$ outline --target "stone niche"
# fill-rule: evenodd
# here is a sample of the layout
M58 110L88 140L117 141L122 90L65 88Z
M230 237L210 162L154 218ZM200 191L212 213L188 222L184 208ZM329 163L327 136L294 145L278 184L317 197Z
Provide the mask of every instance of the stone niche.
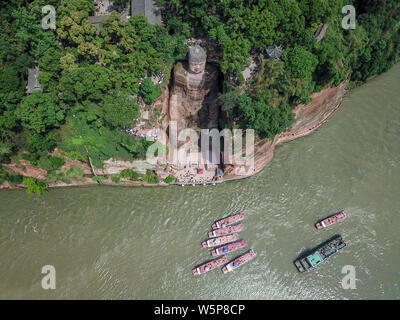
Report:
M207 55L205 50L199 46L194 46L189 48L188 57L188 61L178 62L174 69L174 81L172 87L169 104L169 119L177 123L178 132L185 128L193 127L206 128L218 128L218 106L216 101L219 90L219 71L217 67L211 64L206 63Z

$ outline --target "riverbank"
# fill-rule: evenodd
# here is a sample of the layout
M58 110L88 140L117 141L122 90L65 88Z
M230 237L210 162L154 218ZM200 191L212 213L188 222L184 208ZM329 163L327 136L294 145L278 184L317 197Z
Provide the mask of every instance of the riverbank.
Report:
M265 168L269 162L273 159L274 150L277 145L305 136L315 131L323 125L338 109L341 105L344 96L346 92L349 81L347 80L336 87L327 88L317 93L311 95L312 100L310 104L306 105L298 105L293 110L295 117L291 130L282 133L278 135L273 139L263 139L257 142L255 146L254 170L249 172L242 166L226 165L223 180L225 181L242 179L256 174ZM144 173L148 170L155 170L160 175L165 175L166 169L158 168L146 164L145 161L131 161L111 160L105 161L103 168L92 170L89 163L69 159L60 151L57 150L51 154L64 158L65 164L62 170L64 173L72 167L83 169L83 175L78 178L71 178L69 182L59 181L49 183L49 187L62 187L71 186L94 185L99 184L121 186L168 186L169 184L161 180L159 184L149 183L142 181L133 181L129 179L123 178L117 183L112 180L112 174L119 174L123 169L137 168L139 162L140 170ZM26 177L33 177L40 180L46 179L46 171L40 168L35 168L27 161L23 160L19 160L19 164L12 163L2 165L13 172ZM6 188L11 189L26 188L21 184L13 185L5 181L0 185L0 189ZM203 179L194 179L189 183L183 183L186 185L201 185L214 182ZM104 177L100 183L92 178L96 175ZM178 171L175 175L177 177L183 176ZM176 184L183 184L178 178ZM160 176L161 179L166 177Z
M244 167L240 166L227 165L224 172L223 181L242 179L256 174L265 168L273 158L275 146L307 135L313 132L322 126L340 107L348 85L348 79L336 87L328 88L313 94L311 103L307 105L299 105L294 108L295 118L291 130L282 133L278 135L273 139L263 139L257 142L255 147L254 170L250 172L246 171ZM49 183L49 187L59 187L92 185L101 184L119 186L168 186L169 184L161 180L159 184L149 183L142 181L133 181L124 177L117 183L112 180L112 175L121 173L121 170L140 167L143 174L148 170L154 170L158 168L148 165L143 161L124 161L111 159L105 162L102 169L96 168L93 171L89 163L69 159L60 150L56 150L50 155L62 157L65 163L61 171L65 173L71 168L80 168L83 173L80 177L72 177L67 183L64 181L57 181ZM17 174L27 177L33 177L40 180L46 179L46 171L40 168L34 168L27 160L19 160L19 163L3 164L4 167ZM176 184L193 185L213 184L215 182L200 178L188 183L183 183L177 179ZM24 184L17 184L13 185L6 181L0 184L0 189L16 189L25 188ZM165 175L166 169L159 168L156 172L160 175ZM103 177L100 183L92 178L97 175ZM177 177L183 176L178 171L175 175ZM166 177L160 176L161 179Z
M274 150L277 145L308 135L320 128L342 105L343 98L346 92L349 81L347 80L338 85L340 86L325 89L320 92L311 95L312 99L311 103L307 105L299 105L294 108L295 118L291 130L282 133L278 135L273 139L263 139L257 142L255 146L254 167L253 171L249 172L242 166L233 166L229 165L225 170L224 180L235 180L245 178L256 174L265 168L268 163L273 159Z

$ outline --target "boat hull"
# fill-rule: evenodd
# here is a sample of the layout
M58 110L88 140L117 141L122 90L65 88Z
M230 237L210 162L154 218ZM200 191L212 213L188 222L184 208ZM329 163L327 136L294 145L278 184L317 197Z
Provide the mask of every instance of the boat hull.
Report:
M255 254L253 250L251 249L242 255L237 257L229 263L222 268L222 272L225 274L229 272L233 271L251 260L255 257Z
M336 235L308 252L308 253L301 256L296 260L295 259L294 264L299 272L303 273L311 270L317 267L324 262L342 250L347 246L343 239L340 235Z
M207 240L202 243L202 247L207 248L215 247L218 246L231 242L235 241L238 239L238 235L235 233L233 234L224 236L210 239Z
M198 266L192 270L193 275L198 275L203 274L227 263L227 259L226 256L222 256L222 257L209 261L203 264Z
M318 229L322 229L339 222L342 221L347 218L347 213L343 210L339 212L338 212L319 221L315 224L315 227Z
M238 224L236 225L230 226L223 228L217 229L209 232L208 235L210 238L217 237L225 235L232 234L237 232L241 232L243 230L243 226L242 224Z
M239 250L247 246L247 244L245 240L240 240L223 246L212 250L211 253L212 256L218 256L224 254L225 254Z
M235 214L217 221L212 225L212 229L215 230L221 228L225 227L223 226L228 226L238 222L244 219L245 217L245 216L244 212L240 212L236 214Z

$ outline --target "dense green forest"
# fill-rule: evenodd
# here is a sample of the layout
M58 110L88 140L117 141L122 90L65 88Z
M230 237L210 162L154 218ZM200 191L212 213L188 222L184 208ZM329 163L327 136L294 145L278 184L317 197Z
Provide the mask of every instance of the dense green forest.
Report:
M0 162L11 162L22 157L37 166L48 166L48 152L59 146L72 159L85 161L88 155L96 166L101 167L101 161L112 157L130 159L143 157L150 143L125 134L121 127L140 115L136 95L141 94L146 103L151 104L162 90L145 79L139 90L138 81L185 57L187 50L185 39L189 37L208 37L219 44L213 49L220 58L220 68L225 77L223 92L218 98L225 116L220 126L235 126L255 129L259 137L270 137L289 128L293 116L291 110L293 105L310 102L310 94L330 85L337 85L350 76L353 83L365 81L372 76L388 70L400 57L400 2L396 0L205 0L158 0L165 21L165 27L150 25L144 16L133 16L126 22L115 12L102 25L99 33L87 18L95 12L94 0L66 0L61 7L59 0L12 0L0 2ZM228 80L233 74L239 85L243 84L242 71L249 65L251 52L260 52L272 44L281 45L284 50L281 60L258 58L259 71L257 77L244 86L235 86ZM357 21L356 30L344 30L341 25L342 17L341 8L349 3L356 7ZM28 69L37 65L42 73L39 78L43 90L26 95ZM56 30L44 30L41 25L43 15L41 10L44 5L52 5L57 9ZM330 23L324 39L317 43L314 35L326 23ZM4 176L4 170L0 168L0 177L17 181L21 178ZM128 6L128 1L118 1Z
M221 69L224 74L236 74L240 84L244 81L240 73L249 64L250 52L256 50L263 51L267 46L275 44L283 46L284 52L281 60L268 59L260 62L260 72L256 79L248 85L244 92L227 84L220 100L228 116L233 119L239 119L239 125L254 128L259 135L271 137L287 128L292 115L288 110L288 106L310 102L310 94L330 85L337 85L351 75L351 80L355 82L367 80L371 76L388 70L400 56L400 35L399 31L400 5L399 0L247 0L158 0L159 5L164 8L167 28L170 34L183 34L187 37L193 36L201 37L207 36L219 43L222 52ZM356 12L356 29L344 30L341 25L344 15L341 11L344 6L349 4L354 5ZM323 41L317 43L314 35L324 23L330 23Z
M2 84L0 90L0 162L9 162L21 156L39 166L47 156L47 152L58 146L74 159L85 160L87 155L91 157L95 166L101 167L101 161L113 157L129 159L143 157L150 142L126 135L122 129L123 125L131 124L134 118L138 118L140 114L136 96L139 90L139 79L160 71L168 64L185 57L187 48L184 44L184 36L169 36L162 27L150 25L144 16L134 16L128 21L122 21L119 14L113 12L108 20L102 22L101 33L96 33L96 27L88 21L88 16L93 14L95 8L93 0L69 0L59 7L59 1L49 0L36 0L32 1L14 0L0 3L1 12L0 55L0 78ZM37 64L41 73L39 79L43 90L26 95L25 90L27 83L28 68L35 66ZM43 15L41 11L43 5L53 5L57 11L56 30L44 30L41 25ZM150 104L162 90L145 81L142 94L145 101ZM22 150L30 153L21 155Z

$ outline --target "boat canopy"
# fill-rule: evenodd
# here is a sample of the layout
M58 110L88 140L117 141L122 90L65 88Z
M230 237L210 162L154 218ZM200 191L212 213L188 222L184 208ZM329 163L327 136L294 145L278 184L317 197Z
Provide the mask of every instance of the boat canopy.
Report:
M318 264L323 261L323 259L320 255L319 252L317 252L313 253L314 254L308 256L307 259L311 266L314 266Z

